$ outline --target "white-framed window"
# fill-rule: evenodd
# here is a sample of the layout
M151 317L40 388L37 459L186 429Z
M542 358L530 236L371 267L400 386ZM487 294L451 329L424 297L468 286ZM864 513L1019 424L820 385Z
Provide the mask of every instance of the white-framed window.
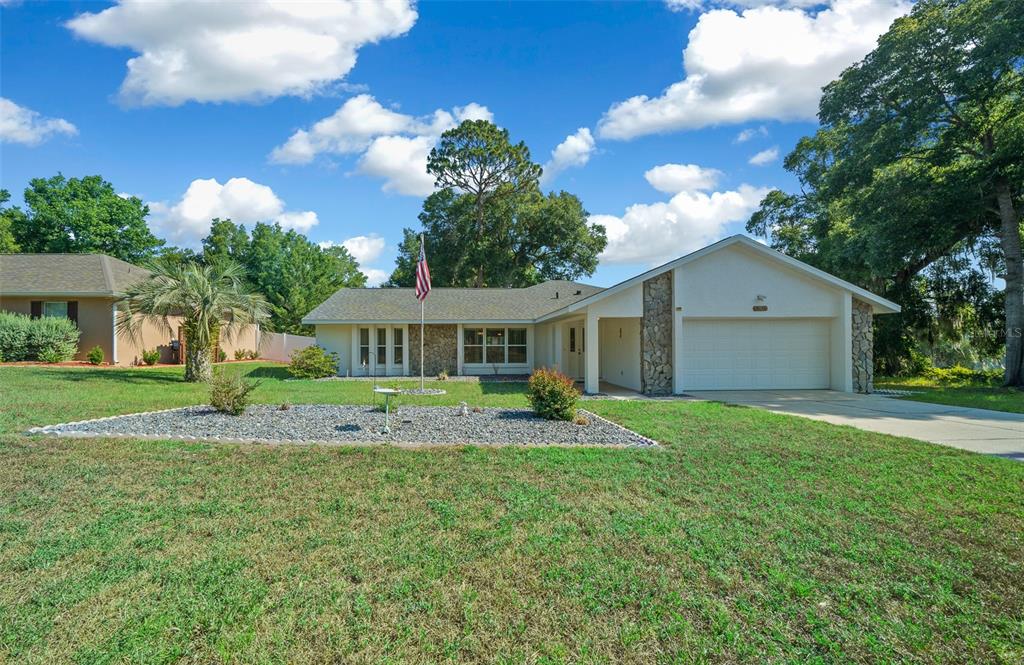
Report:
M382 367L387 364L387 328L376 328L376 343L375 364Z
M42 313L43 317L64 318L68 318L68 301L47 301L43 303Z
M483 329L477 328L465 328L463 340L463 362L469 364L478 364L483 362L483 342L484 340Z
M369 367L370 349L370 332L369 328L359 328L359 362L362 367Z
M523 364L527 363L527 330L524 328L509 328L507 331L507 363L512 364Z
M393 342L392 346L393 358L393 365L403 365L404 345L404 328L393 328Z
M527 328L497 328L493 327L483 328L467 328L463 328L463 364L524 364L528 363Z

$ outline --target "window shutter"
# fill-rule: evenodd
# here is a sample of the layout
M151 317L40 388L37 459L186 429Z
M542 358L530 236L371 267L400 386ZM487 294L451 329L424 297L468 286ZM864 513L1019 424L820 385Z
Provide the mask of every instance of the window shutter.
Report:
M77 327L78 323L78 301L68 301L67 306L67 315L68 319L72 321Z
M31 301L30 306L30 315L32 319L38 319L42 317L42 301Z

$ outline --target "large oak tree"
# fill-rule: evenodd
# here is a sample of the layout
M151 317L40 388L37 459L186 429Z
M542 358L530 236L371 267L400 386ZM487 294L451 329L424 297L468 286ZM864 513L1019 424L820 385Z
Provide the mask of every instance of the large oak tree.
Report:
M906 293L921 272L965 253L979 257L996 247L999 269L1005 280L1005 382L1009 385L1024 385L1024 269L1021 252L1021 207L1024 202L1024 39L1024 14L1013 0L922 0L880 38L876 49L825 88L819 111L820 129L814 136L802 139L786 161L786 167L797 174L805 188L799 196L771 192L747 228L771 236L774 244L867 285L894 293Z

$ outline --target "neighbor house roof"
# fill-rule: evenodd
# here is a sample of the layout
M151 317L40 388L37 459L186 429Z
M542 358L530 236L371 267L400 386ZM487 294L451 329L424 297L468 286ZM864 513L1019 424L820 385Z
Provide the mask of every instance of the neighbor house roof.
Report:
M425 308L425 321L433 323L480 322L531 322L541 316L599 292L601 288L570 281L552 280L534 286L523 288L433 288L428 296ZM420 318L420 306L411 288L342 288L303 319L304 324L403 322L417 322Z
M127 288L150 275L149 271L116 258L100 254L0 254L0 294L7 296L38 296L97 297L122 295Z

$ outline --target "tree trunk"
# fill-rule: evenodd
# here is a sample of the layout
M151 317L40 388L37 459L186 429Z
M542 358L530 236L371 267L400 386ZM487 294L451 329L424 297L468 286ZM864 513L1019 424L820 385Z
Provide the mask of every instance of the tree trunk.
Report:
M1021 334L1024 330L1024 258L1022 254L1021 236L1018 216L1014 208L1008 180L1000 177L996 182L996 195L1001 223L1000 238L1006 268L1005 289L1006 346L1004 384L1008 386L1024 386L1024 339Z
M185 370L185 381L190 382L204 382L209 381L212 377L211 347L202 347L194 343L189 343L186 347Z

